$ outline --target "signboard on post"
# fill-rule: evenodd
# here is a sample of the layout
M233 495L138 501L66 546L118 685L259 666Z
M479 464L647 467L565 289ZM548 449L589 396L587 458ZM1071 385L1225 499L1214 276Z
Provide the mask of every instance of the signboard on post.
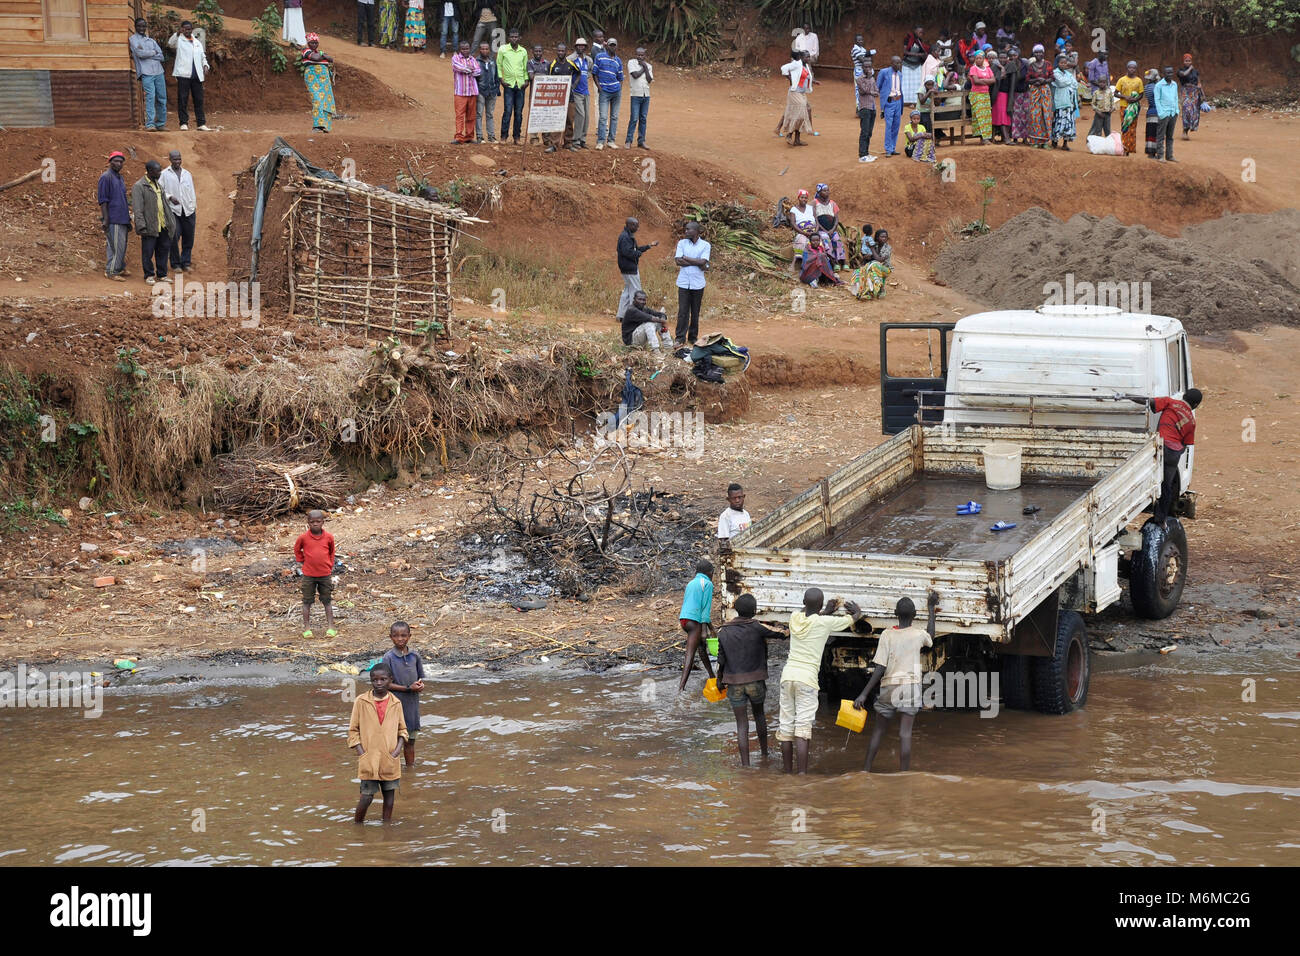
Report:
M527 134L564 132L566 123L570 89L570 77L537 74L533 78L527 128Z

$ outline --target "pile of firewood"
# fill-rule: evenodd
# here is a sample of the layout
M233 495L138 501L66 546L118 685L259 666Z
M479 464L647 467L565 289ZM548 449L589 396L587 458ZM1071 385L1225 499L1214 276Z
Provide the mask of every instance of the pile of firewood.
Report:
M323 461L303 461L301 452L295 456L283 449L248 446L237 452L218 458L215 463L214 499L219 510L256 519L263 519L292 512L335 507L347 491L349 483L344 473L331 463Z

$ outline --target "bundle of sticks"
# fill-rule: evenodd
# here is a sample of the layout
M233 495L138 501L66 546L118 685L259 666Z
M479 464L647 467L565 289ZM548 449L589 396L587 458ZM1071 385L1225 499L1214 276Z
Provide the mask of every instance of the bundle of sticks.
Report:
M330 462L305 462L273 449L247 448L216 460L217 479L214 483L214 500L221 510L256 519L268 518L297 510L304 511L334 507L347 490L348 481L345 475Z

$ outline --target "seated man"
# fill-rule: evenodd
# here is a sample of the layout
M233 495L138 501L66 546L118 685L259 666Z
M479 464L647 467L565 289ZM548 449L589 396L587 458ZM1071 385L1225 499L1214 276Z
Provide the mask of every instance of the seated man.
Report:
M644 348L656 351L660 349L660 336L667 338L666 313L648 309L646 292L638 290L635 294L621 321L622 340L624 345L636 348Z

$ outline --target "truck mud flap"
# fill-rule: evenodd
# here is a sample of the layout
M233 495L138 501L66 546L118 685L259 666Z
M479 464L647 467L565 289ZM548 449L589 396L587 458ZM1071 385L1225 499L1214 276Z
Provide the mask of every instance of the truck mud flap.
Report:
M1049 657L1054 654L1056 637L1058 629L1059 601L1059 590L1048 596L1028 615L1015 625L1009 643L994 646L998 654L1012 654L1033 657Z

